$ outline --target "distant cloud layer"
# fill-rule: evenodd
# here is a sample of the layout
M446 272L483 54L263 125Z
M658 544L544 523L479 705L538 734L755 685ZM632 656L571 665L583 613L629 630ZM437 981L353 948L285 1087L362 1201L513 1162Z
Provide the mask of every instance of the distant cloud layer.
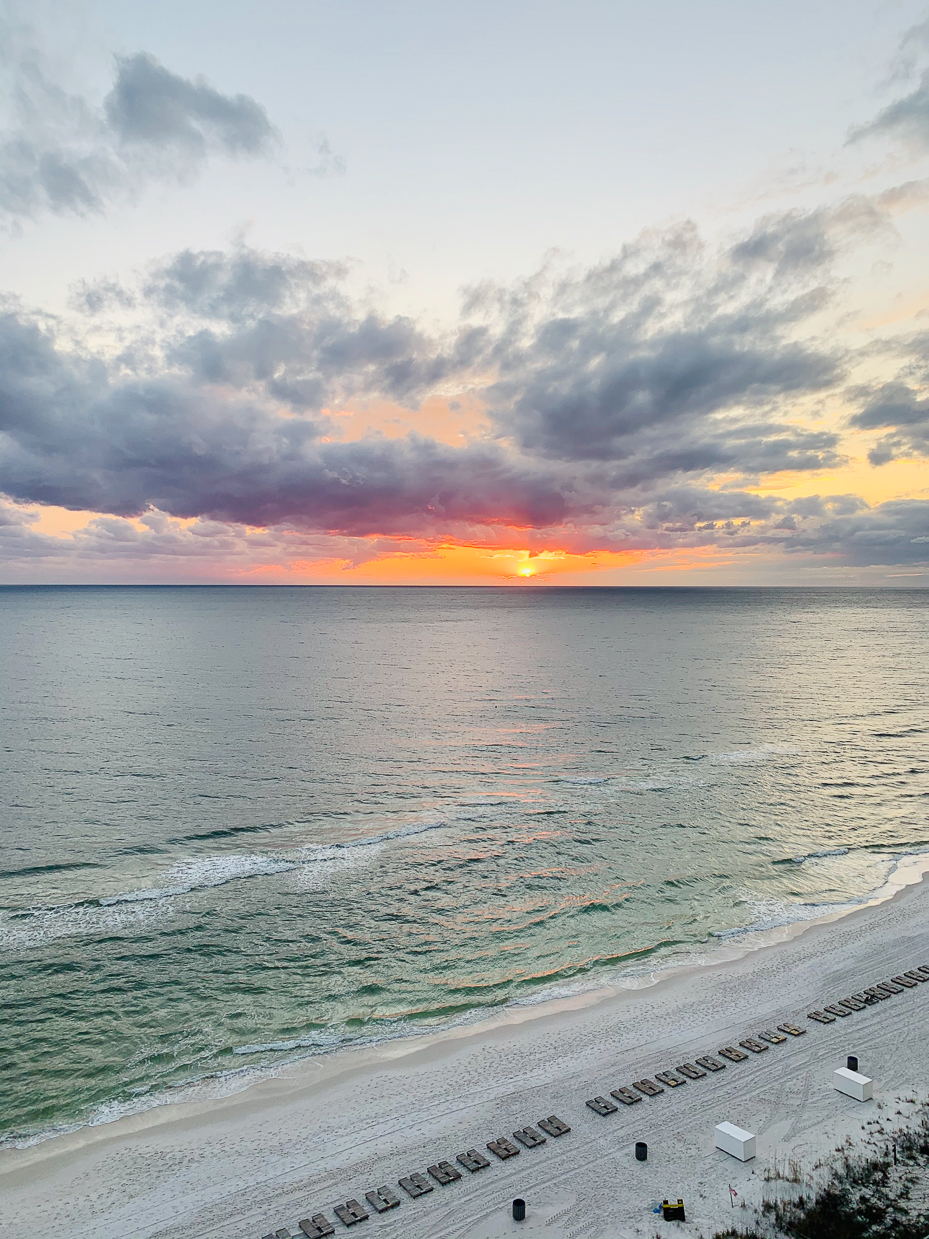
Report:
M10 71L5 123L0 136L0 213L10 219L35 217L45 212L87 214L101 212L114 197L134 191L152 179L187 179L196 173L213 153L248 159L270 152L277 136L262 106L246 95L225 96L202 79L193 81L174 74L145 52L116 58L114 83L101 108L63 89L52 80L38 53L12 41L3 66Z

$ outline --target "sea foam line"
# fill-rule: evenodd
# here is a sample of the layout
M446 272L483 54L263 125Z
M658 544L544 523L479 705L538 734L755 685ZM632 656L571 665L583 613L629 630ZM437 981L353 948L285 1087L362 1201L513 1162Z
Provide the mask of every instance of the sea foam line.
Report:
M312 854L291 860L278 859L259 854L206 857L178 862L168 873L169 880L173 875L181 881L163 888L143 889L97 900L100 906L150 899L167 898L258 876L270 876L326 861L341 850L370 846L440 828L446 825L443 820L416 824L375 835L335 843L313 849Z
M122 916L119 910L125 905L155 905L152 910L179 896L214 888L233 882L310 868L329 861L354 849L374 846L444 827L444 819L413 824L371 836L342 841L304 851L295 858L286 860L259 854L236 854L187 859L176 863L166 874L165 886L147 888L55 905L34 907L3 914L0 924L0 943L10 950L32 947L57 938L140 928L144 924L142 907L130 917L126 907Z

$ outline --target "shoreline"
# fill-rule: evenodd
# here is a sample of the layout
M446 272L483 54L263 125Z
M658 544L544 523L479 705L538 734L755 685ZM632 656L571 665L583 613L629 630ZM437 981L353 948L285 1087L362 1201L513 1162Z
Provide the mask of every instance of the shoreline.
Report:
M702 961L662 970L649 982L579 996L572 1002L507 1009L493 1022L302 1060L225 1098L168 1105L2 1155L0 1173L7 1207L0 1234L12 1238L25 1230L64 1229L71 1239L255 1239L335 1206L437 1161L554 1113L572 1127L570 1135L368 1221L381 1239L498 1239L515 1232L503 1206L516 1194L528 1200L533 1234L591 1239L672 1234L652 1214L648 1201L680 1195L688 1201L688 1217L705 1235L731 1224L728 1184L750 1205L759 1202L766 1168L790 1158L812 1166L886 1105L890 1114L924 1092L929 1073L929 1045L919 1032L929 1017L929 984L909 988L891 1000L826 1026L808 1021L807 1011L929 960L929 856L910 857L869 904L725 944ZM806 1035L605 1119L587 1109L585 1099L738 1041L786 1019L800 1024ZM831 1074L849 1052L857 1053L876 1090L866 1108L832 1090ZM723 1118L758 1134L756 1162L739 1164L713 1148L712 1127ZM647 1139L650 1159L643 1165L632 1161L632 1140Z
M546 999L513 1001L487 1015L422 1033L409 1033L296 1057L268 1067L243 1068L177 1086L177 1098L164 1093L139 1111L96 1122L88 1121L64 1131L53 1131L0 1147L0 1179L8 1172L150 1130L216 1116L302 1089L314 1090L356 1074L363 1074L409 1057L430 1058L459 1042L494 1038L536 1022L562 1022L582 1012L603 1008L607 1012L631 998L660 987L666 990L699 976L703 971L744 964L808 935L815 936L834 924L860 919L925 887L929 892L929 855L929 851L899 855L883 884L857 903L839 905L836 911L770 928L735 930L702 951L694 948L686 959L672 960L651 971L581 990L573 995ZM188 1090L207 1094L189 1099L179 1095ZM229 1091L212 1091L235 1083Z

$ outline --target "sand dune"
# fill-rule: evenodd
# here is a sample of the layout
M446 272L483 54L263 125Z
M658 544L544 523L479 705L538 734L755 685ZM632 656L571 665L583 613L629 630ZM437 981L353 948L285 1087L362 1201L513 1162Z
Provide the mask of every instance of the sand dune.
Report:
M254 1239L324 1211L406 1175L554 1113L573 1126L570 1134L456 1182L362 1223L358 1232L390 1239L491 1239L511 1233L582 1238L680 1233L676 1223L662 1223L651 1209L662 1197L684 1197L688 1218L704 1234L747 1216L730 1208L729 1185L748 1206L760 1199L765 1169L793 1158L810 1163L871 1118L893 1116L899 1098L925 1095L928 1070L929 983L826 1027L807 1021L808 1010L929 960L929 884L920 881L881 903L838 918L739 942L703 964L662 973L655 984L569 1004L511 1010L493 1024L304 1062L225 1100L171 1106L2 1156L3 1236L59 1230L71 1239ZM594 1115L584 1100L792 1018L809 1030L805 1036L607 1117ZM875 1083L875 1100L861 1105L831 1089L831 1071L854 1052ZM758 1158L744 1165L713 1149L713 1126L727 1119L758 1134ZM523 1224L510 1220L509 1201L524 1196L530 1213ZM632 1155L636 1138L649 1142L649 1160L638 1164Z

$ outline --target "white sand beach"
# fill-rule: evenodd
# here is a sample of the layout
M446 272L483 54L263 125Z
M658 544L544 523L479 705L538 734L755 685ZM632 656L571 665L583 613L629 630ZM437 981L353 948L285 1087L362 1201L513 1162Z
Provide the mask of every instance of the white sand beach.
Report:
M226 1099L172 1105L2 1154L3 1236L56 1232L77 1239L256 1239L322 1211L345 1233L332 1208L385 1183L399 1192L401 1207L361 1223L360 1233L391 1239L485 1239L512 1234L579 1238L672 1234L680 1224L662 1222L651 1208L660 1199L682 1197L695 1235L747 1220L730 1206L729 1186L749 1205L760 1201L765 1171L792 1158L809 1165L875 1117L892 1122L898 1099L926 1095L929 1072L929 983L826 1026L808 1021L807 1011L929 961L929 883L918 879L927 859L920 856L891 898L838 917L736 940L696 965L658 973L654 983L559 1004L519 1008L483 1025L303 1061ZM808 1032L721 1071L602 1118L585 1106L585 1099L705 1054L786 1020L796 1020ZM551 1115L570 1123L571 1133L455 1182L413 1201L396 1187L399 1178ZM726 1119L757 1134L757 1158L744 1165L714 1148L713 1127ZM851 1052L874 1082L874 1101L859 1103L833 1090L831 1076ZM528 1201L527 1221L514 1223L508 1206L517 1195ZM648 1141L648 1162L633 1159L634 1141Z

